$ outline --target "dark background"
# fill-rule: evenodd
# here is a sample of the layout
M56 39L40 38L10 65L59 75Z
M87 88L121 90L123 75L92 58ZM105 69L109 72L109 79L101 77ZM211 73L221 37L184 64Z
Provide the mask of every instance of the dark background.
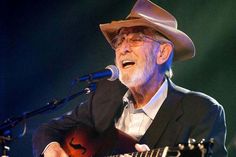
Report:
M52 0L48 1L44 0L1 0L0 5L0 123L2 123L6 118L19 115L26 111L31 111L44 105L50 100L54 98L61 98L67 95L71 82L75 77L104 68L106 66L113 63L114 54L99 29L98 24L105 23L114 20L122 19L127 16L135 1L133 0L103 0L99 1L85 0ZM173 64L174 76L173 81L177 84L190 89L203 92L215 98L225 109L228 127L227 142L229 148L229 157L236 153L236 119L234 116L236 109L235 99L236 95L236 66L235 62L236 56L235 49L236 39L235 26L236 22L235 7L236 2L232 0L221 1L215 0L182 0L180 1L152 0L176 16L179 24L178 27L190 36L194 42L197 50L196 57L192 60ZM62 108L55 111L32 118L28 120L27 134L23 138L16 140L11 143L11 151L10 155L16 157L32 157L31 136L36 127L52 118L70 110L84 98L81 97L76 99ZM22 125L18 125L13 131L15 134L21 131ZM78 91L82 85L76 87L73 91Z

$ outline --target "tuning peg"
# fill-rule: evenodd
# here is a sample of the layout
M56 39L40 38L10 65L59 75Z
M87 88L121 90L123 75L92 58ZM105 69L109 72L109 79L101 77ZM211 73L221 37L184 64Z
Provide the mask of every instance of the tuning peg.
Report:
M205 142L205 139L201 139L200 143L198 145L199 149L201 150L205 148L205 144L204 146Z
M178 148L181 150L184 150L185 146L184 144L178 144Z
M213 139L215 138L210 138L209 142L213 145L215 140Z
M195 144L196 142L197 141L193 138L189 138L188 140L188 144Z
M202 144L205 143L206 140L205 139L201 139L200 143Z
M189 138L188 141L188 146L190 150L193 150L195 146L194 144L196 144L196 140L192 138Z

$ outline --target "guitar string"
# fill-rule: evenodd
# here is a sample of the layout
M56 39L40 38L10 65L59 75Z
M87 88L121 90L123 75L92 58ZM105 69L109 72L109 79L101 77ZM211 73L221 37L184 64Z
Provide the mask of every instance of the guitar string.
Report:
M151 151L137 152L127 153L130 155L136 157L141 157L143 153L145 153L145 157L146 157L146 154L150 152L151 152L151 153L150 157L152 157L153 153L155 155L156 152L156 155L157 155L161 152L163 152L164 148L155 148L157 149L152 149ZM107 157L119 157L119 154L114 155L106 156ZM156 156L157 157L159 156Z

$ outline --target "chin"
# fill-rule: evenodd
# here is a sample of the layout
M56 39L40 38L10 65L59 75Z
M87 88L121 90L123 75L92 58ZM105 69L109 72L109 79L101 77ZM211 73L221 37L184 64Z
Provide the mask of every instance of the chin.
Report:
M143 75L134 74L131 76L127 74L125 75L120 74L119 79L123 85L124 84L127 88L128 86L128 88L135 87L142 85L145 81L146 79L147 78L143 77Z

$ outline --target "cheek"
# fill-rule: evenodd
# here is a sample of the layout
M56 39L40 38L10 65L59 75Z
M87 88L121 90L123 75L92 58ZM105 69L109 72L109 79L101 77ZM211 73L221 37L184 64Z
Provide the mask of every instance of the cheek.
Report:
M156 58L155 60L156 56L156 53L154 51L150 50L146 50L146 52L145 50L142 57L140 57L140 61L141 61L143 65L147 65L150 66L156 64Z
M139 55L139 59L141 63L146 64L144 63L148 62L148 58L150 57L151 53L149 49L143 49L141 53L140 54L142 55Z
M120 63L117 56L116 56L114 60L115 64L119 69L120 65L119 63Z
M117 67L117 61L115 56L114 61L114 63Z

